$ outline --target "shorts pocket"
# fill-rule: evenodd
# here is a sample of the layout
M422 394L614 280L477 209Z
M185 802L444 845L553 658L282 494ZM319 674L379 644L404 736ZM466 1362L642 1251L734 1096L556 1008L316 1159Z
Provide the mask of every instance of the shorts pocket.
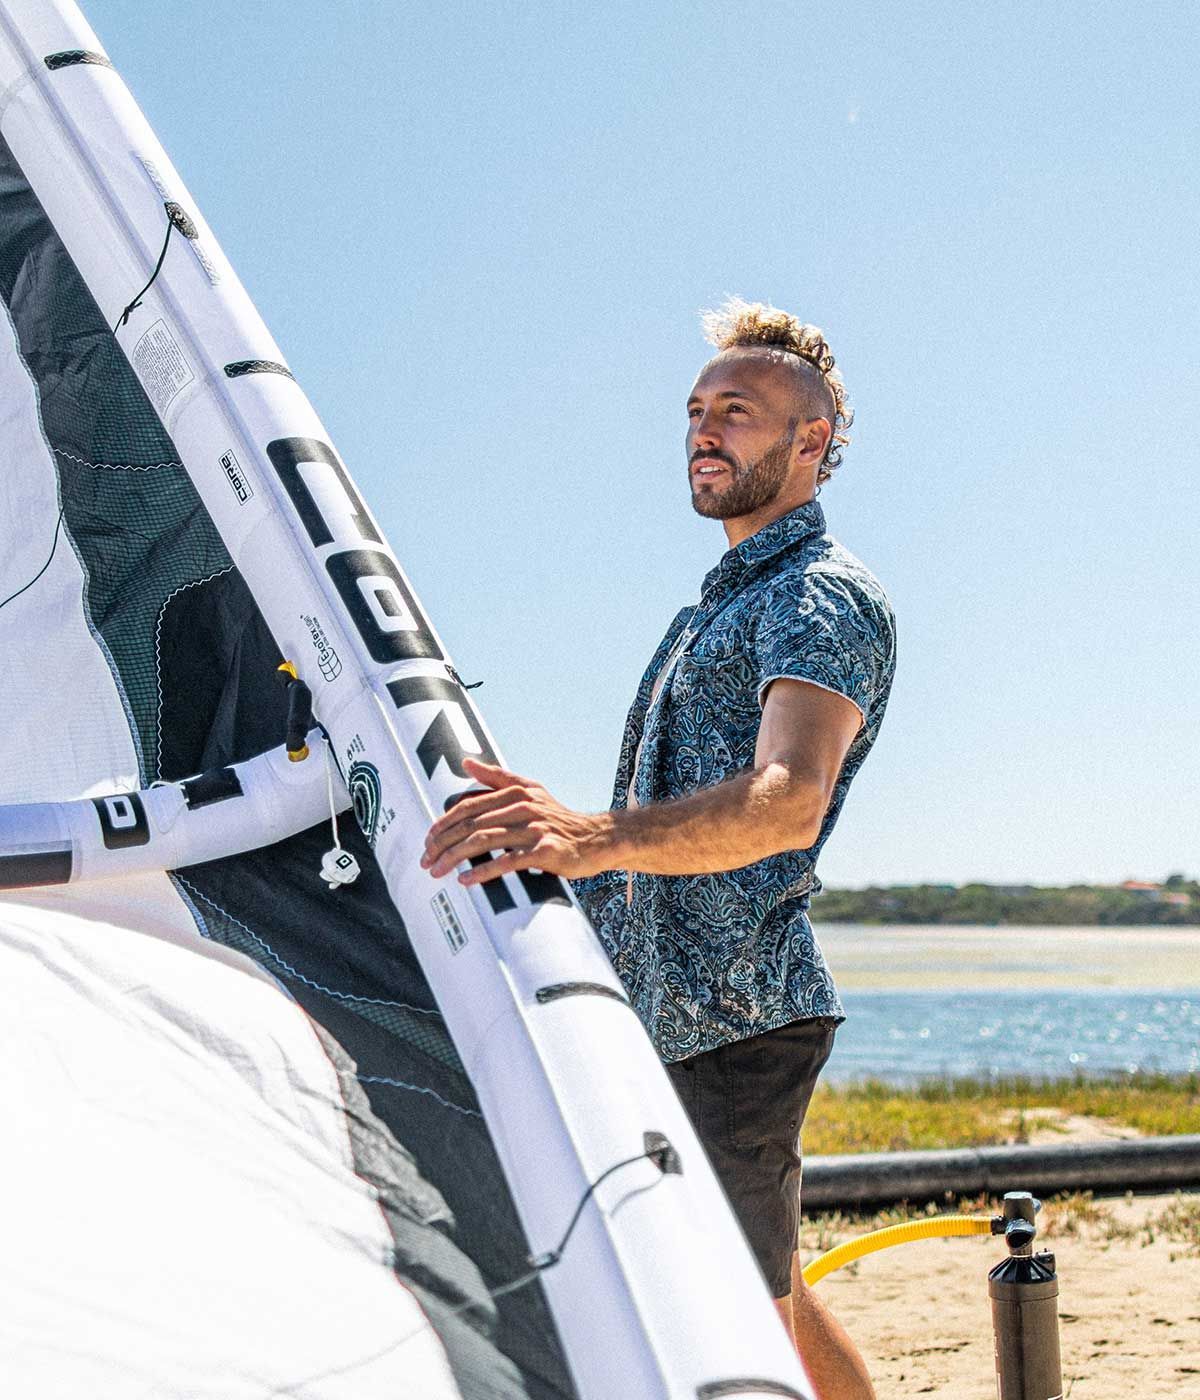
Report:
M832 1051L836 1023L828 1017L799 1022L725 1047L729 1092L729 1130L734 1147L751 1148L773 1143L795 1146L820 1072Z

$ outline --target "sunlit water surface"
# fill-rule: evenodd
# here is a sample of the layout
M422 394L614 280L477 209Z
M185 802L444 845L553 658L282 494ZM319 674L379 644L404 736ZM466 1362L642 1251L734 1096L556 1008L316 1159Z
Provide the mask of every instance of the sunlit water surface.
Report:
M848 1010L824 1077L835 1082L874 1077L899 1082L942 1076L996 1077L1003 1075L1059 1076L1140 1071L1179 1073L1200 1071L1200 929L962 929L818 925L817 930Z

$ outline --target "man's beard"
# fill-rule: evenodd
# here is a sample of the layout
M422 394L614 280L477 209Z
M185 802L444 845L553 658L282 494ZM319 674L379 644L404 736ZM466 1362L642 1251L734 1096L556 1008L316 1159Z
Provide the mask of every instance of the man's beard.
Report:
M693 483L692 504L695 511L706 518L726 520L749 514L766 506L776 498L787 479L790 453L793 445L795 428L790 428L755 461L743 467L737 467L728 457L718 453L707 454L725 463L732 473L732 479L722 492L712 488L698 490Z

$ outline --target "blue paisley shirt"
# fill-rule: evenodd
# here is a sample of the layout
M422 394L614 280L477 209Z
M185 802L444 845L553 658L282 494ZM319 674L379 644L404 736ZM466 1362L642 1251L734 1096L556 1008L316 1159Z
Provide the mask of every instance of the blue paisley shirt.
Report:
M843 1018L843 1009L806 914L811 895L819 890L816 860L842 808L850 784L874 742L885 710L895 664L894 620L887 596L867 568L826 533L823 511L814 499L729 550L704 580L700 601L677 614L646 670L626 722L612 806L627 807L631 787L638 805L678 798L752 768L764 694L773 680L786 677L807 681L848 697L863 714L863 723L847 754L817 840L810 849L777 854L740 869L708 875L672 876L633 874L631 903L626 872L612 870L573 884L661 1057L669 1063L812 1016Z

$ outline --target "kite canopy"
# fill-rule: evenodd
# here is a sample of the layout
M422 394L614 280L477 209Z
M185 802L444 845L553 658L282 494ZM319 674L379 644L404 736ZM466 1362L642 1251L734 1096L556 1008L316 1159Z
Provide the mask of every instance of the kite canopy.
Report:
M415 858L427 820L468 786L462 756L497 751L381 533L196 208L91 31L69 0L0 0L0 562L0 650L6 670L0 773L1 1110L14 1128L0 1171L13 1210L0 1261L0 1350L12 1394L492 1398L809 1395L754 1266L686 1119L596 940L558 878L532 871L469 891L421 872ZM337 772L326 780L323 736L293 773L280 745L298 754L308 724L276 677L286 660L307 684ZM354 802L338 838L362 873L335 890L321 879L333 808Z
M269 846L178 870L6 891L0 904L6 1119L21 1126L0 1173L17 1201L0 1268L0 1330L13 1393L182 1394L429 1395L561 1396L574 1393L539 1285L492 1302L487 1290L524 1272L527 1246L474 1096L364 838L344 820L341 839L365 867L360 881L332 896L316 875L331 836L319 753L304 765L317 780L316 809L303 830ZM0 397L5 465L0 477L0 597L41 576L0 611L0 645L8 658L0 801L41 804L125 792L246 761L281 744L287 717L274 670L283 658L136 377L5 141L0 143Z

